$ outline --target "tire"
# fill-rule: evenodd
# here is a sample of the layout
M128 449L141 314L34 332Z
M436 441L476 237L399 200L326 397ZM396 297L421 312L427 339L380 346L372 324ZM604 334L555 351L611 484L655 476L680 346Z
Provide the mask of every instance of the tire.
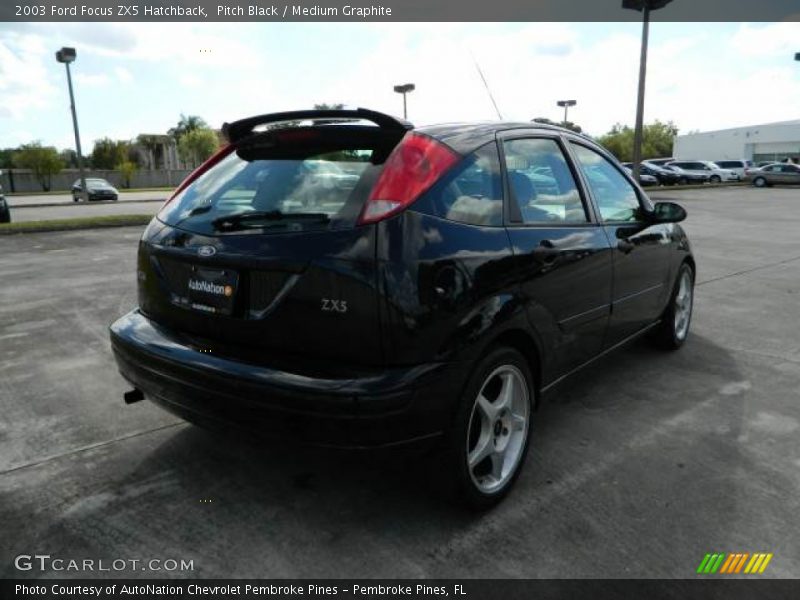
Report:
M755 187L762 188L767 187L767 182L765 178L763 177L757 177L753 180L753 184Z
M712 175L709 179L709 182L713 184L717 184L722 182L721 177L716 175Z
M453 424L445 440L443 479L447 493L451 499L472 509L485 510L495 505L507 495L519 475L527 454L534 395L534 382L527 361L519 352L509 347L497 347L490 351L478 364L464 389ZM508 404L503 403L504 395Z
M689 182L688 178L684 177L682 177L678 180L678 184L681 185L688 185L689 183Z
M73 195L73 201L78 203L79 199L77 196Z
M683 263L679 269L670 299L659 324L652 331L650 338L656 345L666 350L676 350L683 345L688 336L691 322L694 298L694 271L688 263Z

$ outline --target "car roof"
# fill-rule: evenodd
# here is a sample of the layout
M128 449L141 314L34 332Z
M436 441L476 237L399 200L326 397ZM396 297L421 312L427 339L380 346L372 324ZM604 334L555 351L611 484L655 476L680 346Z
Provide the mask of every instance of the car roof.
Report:
M480 122L460 122L436 124L414 128L414 131L428 135L441 141L461 153L471 152L478 147L493 140L497 133L512 130L521 130L564 133L573 135L594 142L592 138L585 134L575 132L559 126L536 122L496 121L482 121Z

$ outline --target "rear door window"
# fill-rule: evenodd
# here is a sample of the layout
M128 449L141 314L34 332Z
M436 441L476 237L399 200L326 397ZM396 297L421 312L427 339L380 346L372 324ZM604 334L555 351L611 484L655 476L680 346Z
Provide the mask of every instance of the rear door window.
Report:
M503 145L509 188L512 200L516 203L525 224L571 224L588 222L588 217L574 178L560 146L555 140L546 138L524 138L508 140Z

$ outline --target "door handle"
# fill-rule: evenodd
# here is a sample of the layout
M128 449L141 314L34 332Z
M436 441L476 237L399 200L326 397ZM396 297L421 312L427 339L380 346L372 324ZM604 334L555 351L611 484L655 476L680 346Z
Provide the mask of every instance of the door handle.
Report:
M554 262L560 252L550 240L543 240L532 252L533 257L539 262L550 263Z
M631 242L627 239L622 239L618 241L617 248L625 254L629 254L635 248L635 244Z

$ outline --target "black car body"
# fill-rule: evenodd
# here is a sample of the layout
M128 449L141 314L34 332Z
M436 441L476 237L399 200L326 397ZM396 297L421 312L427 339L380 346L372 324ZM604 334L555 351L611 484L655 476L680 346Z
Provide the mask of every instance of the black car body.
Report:
M680 183L680 175L674 171L646 162L642 162L640 166L640 172L645 175L655 178L660 185L674 185ZM632 168L632 163L623 163L623 165L629 168Z
M640 165L640 169L639 184L643 187L651 187L659 185L659 179L647 172L646 167ZM628 164L623 164L628 174L633 178L632 167L627 165Z
M686 170L677 165L668 164L663 166L663 169L669 170L677 174L678 178L678 183L682 185L691 184L701 184L708 183L710 179L709 175L701 173L689 171Z
M408 123L361 108L355 111L306 111L257 117L225 126L231 143L185 181L143 233L138 254L139 307L111 325L112 346L122 375L135 387L128 400L147 397L193 422L234 426L321 445L368 447L447 439L469 386L488 355L500 348L525 358L515 371L527 378L531 402L599 355L662 323L682 269L695 268L687 237L677 223L686 213L669 203L654 205L611 156L588 138L562 129L530 123L485 123L433 126L415 130ZM351 177L308 179L304 163L329 159ZM309 126L280 127L279 122L319 119ZM364 118L375 125L328 122Z
M118 200L118 190L105 179L95 178L86 178L87 193L88 201L100 201L107 200L114 201ZM79 201L82 197L82 188L80 180L76 180L73 184L71 189L72 197L75 202Z
M3 189L0 185L0 223L8 223L11 221L10 212L10 208L6 199L3 194Z

